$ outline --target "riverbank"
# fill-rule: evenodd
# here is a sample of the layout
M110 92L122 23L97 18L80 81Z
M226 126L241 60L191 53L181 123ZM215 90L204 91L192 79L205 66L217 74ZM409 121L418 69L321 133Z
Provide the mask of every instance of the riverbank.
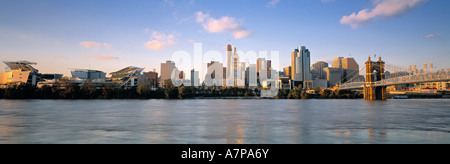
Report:
M439 91L432 92L428 91L428 92L407 91L392 91L394 92L390 92L391 97L395 98L406 99L404 98L413 99L432 99L441 98L445 99L450 98L450 93L446 92L437 92Z
M18 85L0 89L0 99L363 99L363 94L346 90L338 90L334 91L326 89L315 88L313 93L306 93L306 91L299 88L290 90L279 90L278 94L272 98L264 98L260 97L261 90L255 89L233 87L221 88L219 89L195 87L170 87L153 89L143 85L126 89L120 88L116 88L109 86L93 87L85 86L81 87L77 85L55 86L44 86L39 88L29 85ZM390 94L390 98L450 98L450 96L443 93L424 94L414 93ZM394 97L398 94L406 96Z
M49 86L46 85L39 88L29 85L14 85L0 89L0 99L261 99L261 90L257 88L253 89L246 87L242 88L236 87L228 87L214 88L182 86L183 87L166 86L163 88L152 89L147 85L140 85L136 87L126 88L116 88L108 85L104 85L100 87L95 87L87 85L80 86L72 83L64 84ZM304 90L297 88L298 89L286 90L279 90L278 94L272 99L346 99L358 99L363 98L363 95L359 93L348 91L333 91L325 89L316 88L313 94L308 93Z

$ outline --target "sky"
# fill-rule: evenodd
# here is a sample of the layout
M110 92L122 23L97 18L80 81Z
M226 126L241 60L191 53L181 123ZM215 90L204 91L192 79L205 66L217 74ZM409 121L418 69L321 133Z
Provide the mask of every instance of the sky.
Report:
M194 55L194 43L202 43L202 52L219 51L225 57L227 44L231 44L244 53L254 51L279 51L279 67L290 66L290 53L299 46L306 46L311 52L311 63L318 61L327 61L330 65L333 57L354 57L359 65L363 65L369 55L382 56L386 63L405 67L416 63L420 69L424 63L434 63L435 69L450 68L450 9L450 1L446 0L225 0L80 0L1 0L0 5L0 60L5 61L24 60L37 62L36 68L42 73L61 73L70 77L70 70L76 68L101 70L108 73L116 71L128 66L144 67L145 71L160 70L160 63L170 60L175 52L184 51ZM4 72L6 65L1 63L0 72Z

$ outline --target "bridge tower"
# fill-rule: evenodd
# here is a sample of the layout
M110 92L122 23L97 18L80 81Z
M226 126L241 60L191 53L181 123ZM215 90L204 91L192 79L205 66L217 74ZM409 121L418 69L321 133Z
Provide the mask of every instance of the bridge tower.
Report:
M386 86L376 86L376 81L379 81L385 79L385 62L381 60L381 57L379 57L379 60L375 62L371 60L370 55L366 64L366 81L363 88L364 92L364 99L367 100L386 100L387 98Z

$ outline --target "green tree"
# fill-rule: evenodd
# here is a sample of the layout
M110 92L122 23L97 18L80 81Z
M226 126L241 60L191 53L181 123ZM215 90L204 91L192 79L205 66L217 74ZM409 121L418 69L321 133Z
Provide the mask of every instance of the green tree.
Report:
M81 97L84 98L88 99L92 99L96 98L96 93L97 89L96 88L90 79L89 79L85 81L84 81L81 88L81 95L82 93Z
M52 87L48 85L43 85L42 87L37 89L35 95L36 98L41 99L49 99L54 98L54 97L52 93Z
M163 88L166 89L172 89L176 86L174 86L171 79L168 79L164 81Z
M139 84L137 88L137 92L142 98L146 98L150 97L151 91L151 85L147 83L143 83Z
M302 98L300 99L309 99L310 98L309 94L305 93L301 93L300 97Z
M319 93L323 90L319 87L314 87L313 89L315 92L315 94L321 94Z
M193 88L195 87L187 86L181 86L183 87L179 87L178 90L178 99L182 99L191 98L193 95L195 89Z
M101 95L100 97L104 99L111 99L115 97L113 96L117 94L115 89L114 88L112 83L104 83L106 84L102 84L101 89L102 87Z
M295 89L294 90L290 90L290 91L287 97L289 99L300 99L300 91Z

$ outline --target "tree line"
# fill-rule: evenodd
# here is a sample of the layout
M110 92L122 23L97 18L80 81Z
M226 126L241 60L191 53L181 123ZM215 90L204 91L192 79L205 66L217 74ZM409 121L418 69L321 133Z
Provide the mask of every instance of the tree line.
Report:
M0 99L186 99L202 97L208 98L243 97L259 97L261 90L257 89L251 89L247 87L242 88L234 87L221 87L220 89L217 87L195 87L187 86L175 87L170 80L165 81L164 85L160 88L154 89L148 84L144 83L134 87L124 88L116 88L113 84L107 83L103 84L100 86L95 86L91 81L85 81L81 86L66 77L51 85L45 85L39 88L38 88L29 84L9 85L6 88L0 89ZM322 98L362 98L362 95L347 91L339 91L323 90L319 88L313 89L317 92L313 94L307 93L299 87L291 90L280 90L275 99L299 99Z
M348 90L338 90L322 89L318 87L314 88L312 93L308 93L299 86L298 88L292 89L291 90L287 89L280 90L275 98L276 99L360 99L364 98L364 94L355 92Z

